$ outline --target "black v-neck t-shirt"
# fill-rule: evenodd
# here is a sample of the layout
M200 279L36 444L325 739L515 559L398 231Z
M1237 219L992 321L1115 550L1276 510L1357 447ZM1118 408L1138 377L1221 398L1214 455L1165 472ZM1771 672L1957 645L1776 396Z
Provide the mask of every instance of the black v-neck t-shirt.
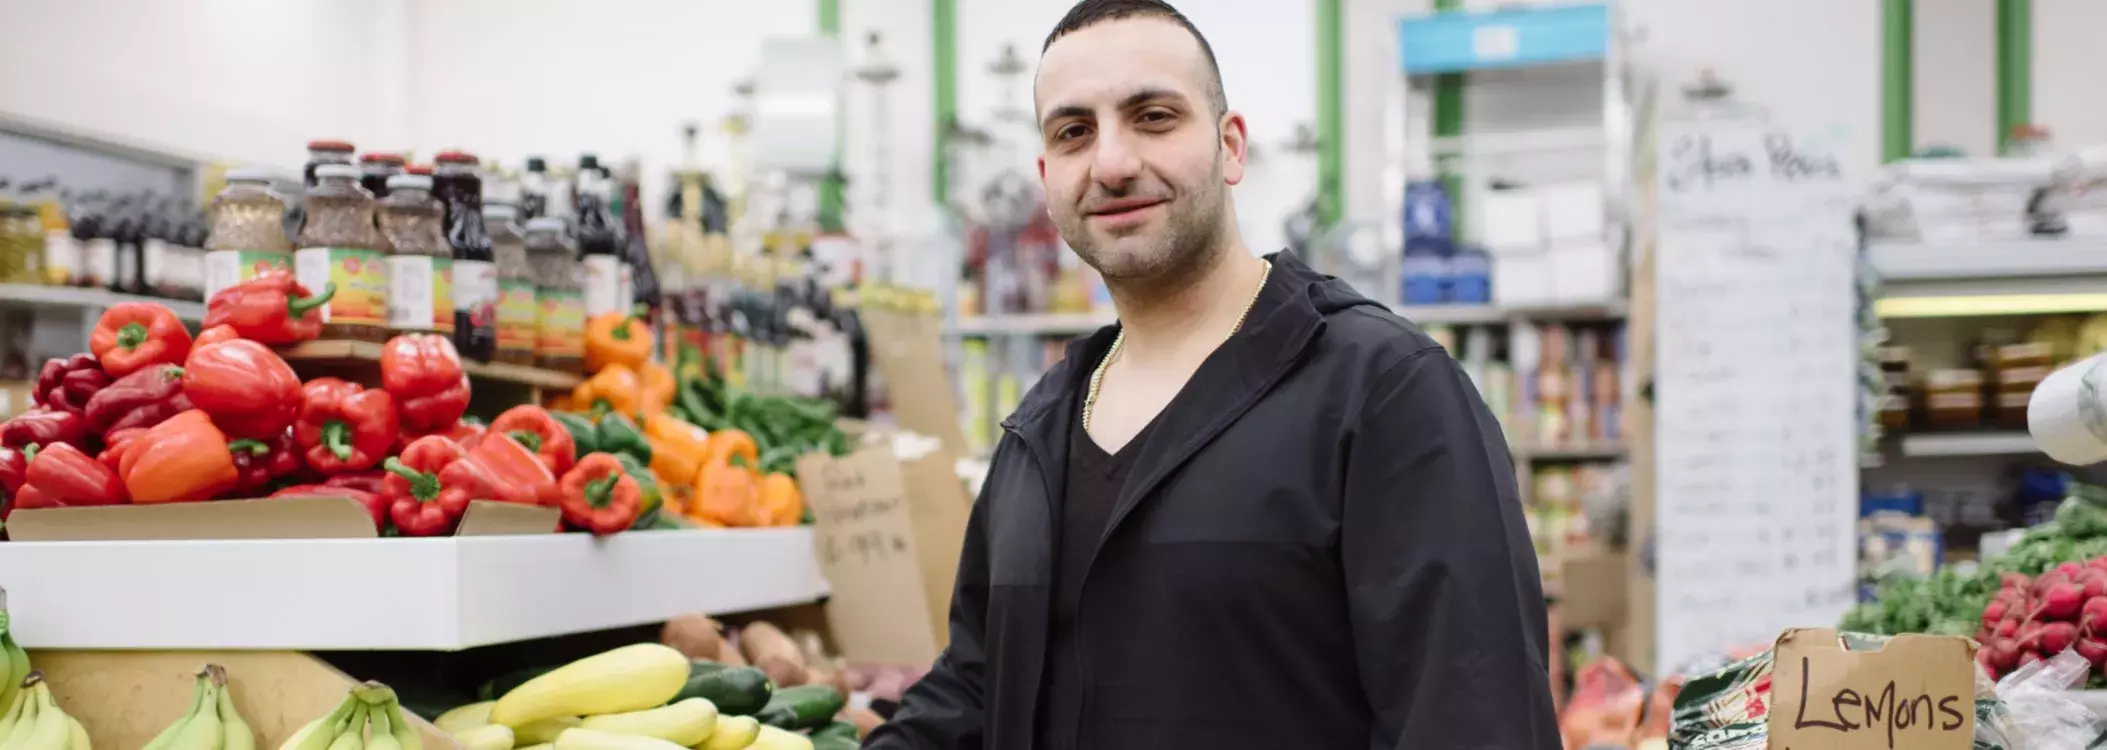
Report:
M1154 431L1157 420L1153 420L1116 452L1108 453L1084 430L1080 408L1071 418L1071 437L1065 474L1065 488L1060 507L1052 608L1047 649L1047 667L1040 697L1038 748L1045 750L1076 750L1074 731L1084 705L1086 685L1082 674L1076 620L1085 574L1101 538L1109 526L1121 491L1129 480L1141 449Z

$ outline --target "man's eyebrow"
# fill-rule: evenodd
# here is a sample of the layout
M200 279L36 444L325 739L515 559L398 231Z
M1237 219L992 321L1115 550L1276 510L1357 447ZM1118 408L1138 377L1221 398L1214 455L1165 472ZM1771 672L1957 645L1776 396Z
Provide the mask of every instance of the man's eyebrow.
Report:
M1185 101L1185 96L1176 90L1165 88L1146 88L1123 97L1117 104L1117 109L1126 110L1154 101L1167 100ZM1071 117L1088 117L1093 111L1088 107L1077 105L1063 105L1050 109L1041 122L1042 128L1056 120Z

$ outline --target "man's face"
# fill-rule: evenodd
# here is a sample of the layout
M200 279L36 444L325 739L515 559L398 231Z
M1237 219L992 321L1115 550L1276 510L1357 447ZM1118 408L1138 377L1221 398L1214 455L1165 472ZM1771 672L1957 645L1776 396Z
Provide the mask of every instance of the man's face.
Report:
M1215 115L1207 93L1213 74L1195 38L1170 20L1143 17L1102 22L1059 38L1043 54L1035 86L1043 152L1038 164L1050 212L1065 242L1109 280L1149 280L1193 266L1218 243L1229 210L1227 190L1243 178L1244 128L1239 114Z

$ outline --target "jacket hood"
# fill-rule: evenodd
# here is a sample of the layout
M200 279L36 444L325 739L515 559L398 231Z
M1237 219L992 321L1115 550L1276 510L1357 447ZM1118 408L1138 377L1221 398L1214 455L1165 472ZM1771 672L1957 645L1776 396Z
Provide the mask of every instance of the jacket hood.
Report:
M1274 265L1262 293L1266 304L1275 309L1298 307L1314 311L1319 318L1362 305L1382 307L1379 303L1360 294L1343 281L1315 270L1291 250L1282 250L1265 257ZM1004 426L1012 428L1034 420L1048 412L1063 413L1058 407L1071 402L1094 366L1111 346L1119 331L1119 323L1115 322L1069 344L1062 360L1044 374L1025 396L1013 414L1004 421Z

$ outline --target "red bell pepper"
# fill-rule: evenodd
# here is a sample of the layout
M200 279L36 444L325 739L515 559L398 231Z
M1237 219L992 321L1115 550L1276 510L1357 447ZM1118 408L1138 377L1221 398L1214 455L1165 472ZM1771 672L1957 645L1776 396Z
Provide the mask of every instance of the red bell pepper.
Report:
M52 410L46 407L35 407L0 424L0 445L16 448L37 445L45 446L62 443L77 446L87 445L92 427L86 417L78 413Z
M28 456L25 451L7 447L0 447L0 495L12 496L19 490L26 478Z
M390 475L386 470L375 470L349 472L328 477L321 483L325 486L347 488L377 494L381 493L385 477Z
M124 504L127 500L126 488L116 475L100 462L71 445L56 444L46 447L29 449L24 483L15 494L16 505L23 509Z
M95 394L89 401L84 413L95 433L101 435L127 428L150 427L192 407L182 391L182 367L173 365L160 365L136 371L123 377Z
M392 397L385 390L371 390L340 379L324 377L309 381L303 388L303 404L294 428L294 435L306 458L307 465L324 475L371 468L380 463L388 454L399 434L399 424Z
M470 499L490 500L525 505L555 505L556 479L534 454L508 436L498 433L486 433L463 459L452 464L440 473L440 481L450 489L461 488Z
M206 328L196 337L193 343L193 348L215 343L243 338L231 325L219 325Z
M111 431L104 436L105 449L98 455L98 459L114 472L120 471L123 453L136 442L137 438L149 432L149 428L135 427Z
M233 488L240 478L226 436L203 411L193 410L175 416L135 438L122 453L119 473L135 504L142 504L209 500Z
M389 475L383 479L382 498L388 502L390 520L403 536L442 536L452 534L471 500L464 487L444 485L439 476L464 459L465 453L459 446L443 437L429 436L412 442L399 457L391 457L383 463Z
M511 408L499 416L490 426L490 431L508 435L538 456L554 475L561 476L573 466L576 460L574 440L568 430L545 409L532 405L522 405Z
M301 460L301 451L291 433L282 433L268 440L242 439L231 440L227 447L233 458L238 477L234 487L229 490L233 496L254 498L278 480L298 474L305 468Z
M641 511L641 488L635 479L628 475L618 457L605 453L594 453L588 455L562 477L560 491L560 501L564 523L574 528L582 529L597 535L606 535L629 529Z
M454 425L466 411L469 398L469 384L457 351L448 338L431 334L406 334L395 336L384 345L380 359L382 386L393 397L397 407L400 425L406 433L423 435L438 432Z
M294 422L301 404L301 383L289 365L268 348L252 340L233 340L195 348L185 364L182 382L184 393L196 408L208 414L220 429L233 438L269 439L281 434Z
M217 292L208 303L203 326L208 329L227 324L242 338L276 346L292 345L317 338L323 325L319 309L334 296L334 283L327 284L320 294L312 294L288 271L270 271Z
M110 376L120 378L155 364L181 364L192 346L192 336L173 311L161 304L135 302L115 304L104 311L90 335L89 348Z
M388 521L388 506L378 493L345 487L322 484L304 484L285 487L271 494L270 498L313 497L347 497L359 503L369 514L374 522L377 533L385 533Z
M34 403L54 410L76 413L84 412L86 404L94 394L110 384L113 379L105 372L92 354L82 353L66 358L52 358L44 364L32 392Z

